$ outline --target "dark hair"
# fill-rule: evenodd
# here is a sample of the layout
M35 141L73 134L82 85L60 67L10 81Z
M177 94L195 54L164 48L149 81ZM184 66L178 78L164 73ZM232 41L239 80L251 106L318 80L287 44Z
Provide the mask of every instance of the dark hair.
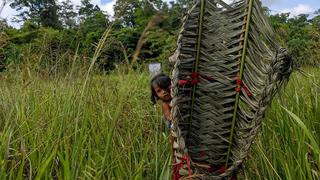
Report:
M162 73L160 74L159 74L155 76L151 79L150 86L152 95L151 93L151 102L154 104L156 104L156 102L159 98L156 93L153 87L153 85L157 85L161 88L169 92L170 92L171 80L168 76Z

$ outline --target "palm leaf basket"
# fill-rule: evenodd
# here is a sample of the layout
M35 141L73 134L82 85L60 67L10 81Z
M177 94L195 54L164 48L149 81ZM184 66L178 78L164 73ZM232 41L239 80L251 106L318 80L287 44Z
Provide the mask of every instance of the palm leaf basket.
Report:
M173 155L173 179L193 176L193 179L227 179L236 174L240 166L248 154L250 148L260 128L266 110L271 101L282 85L286 83L292 71L292 61L286 50L278 45L275 41L274 33L265 16L260 1L256 0L241 0L228 4L220 0L196 0L185 18L178 40L176 53L171 57L175 62L173 73L172 111L173 123L172 135Z

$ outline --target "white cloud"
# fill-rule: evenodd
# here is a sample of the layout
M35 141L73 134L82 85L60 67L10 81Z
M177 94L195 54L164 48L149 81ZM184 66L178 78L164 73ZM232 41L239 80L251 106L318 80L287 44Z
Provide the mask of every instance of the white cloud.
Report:
M284 0L262 0L262 4L268 6L270 6L277 3L281 3L279 2Z
M288 8L280 10L281 13L286 13L290 12L290 17L296 16L300 14L309 14L314 12L315 10L311 7L308 5L304 4L301 4L297 5L297 6L290 9Z
M101 0L92 0L91 3L95 5L97 5L101 8L100 9L106 12L110 15L112 16L114 15L113 6L116 2L116 0L113 0L107 3L103 4L102 5ZM82 5L81 4L81 0L71 0L72 3L76 6ZM60 3L64 0L58 0Z
M99 6L102 10L107 12L110 16L114 16L114 12L113 7L116 2L116 0L114 0L110 2L105 4L100 4Z
M18 12L17 11L13 9L7 4L6 7L5 5L0 15L0 19L4 19L8 21L6 22L9 22L9 24L15 27L19 27L20 26L19 23L17 23L11 22L11 20L14 16L18 14Z

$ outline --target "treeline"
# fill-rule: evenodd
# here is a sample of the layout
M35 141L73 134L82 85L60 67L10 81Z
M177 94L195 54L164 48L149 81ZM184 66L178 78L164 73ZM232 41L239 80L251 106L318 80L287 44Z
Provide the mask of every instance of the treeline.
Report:
M8 26L6 21L2 20L0 24L1 31L0 38L0 66L2 70L11 65L23 65L27 64L39 69L54 70L70 67L75 60L82 63L88 63L95 52L96 46L104 32L111 26L112 30L98 59L97 66L102 70L107 71L114 68L115 64L133 60L138 53L138 62L142 63L157 61L168 65L168 57L174 52L177 36L184 16L193 2L189 0L177 0L168 4L160 0L118 0L114 6L115 17L110 17L102 10L88 0L82 0L80 6L75 6L68 0L58 4L56 0L13 0L10 5L21 13L14 19L23 23L22 27L18 29ZM281 14L271 15L266 8L267 14L278 35L280 42L289 50L300 65L320 65L320 11L316 12L314 18L303 14L293 18L289 18L289 14Z
M289 18L290 13L283 13L274 15L270 15L269 11L267 11L271 24L275 30L278 36L279 41L283 46L288 48L298 65L305 66L320 66L320 9L314 13L314 17L310 17L306 14L301 14L293 18Z

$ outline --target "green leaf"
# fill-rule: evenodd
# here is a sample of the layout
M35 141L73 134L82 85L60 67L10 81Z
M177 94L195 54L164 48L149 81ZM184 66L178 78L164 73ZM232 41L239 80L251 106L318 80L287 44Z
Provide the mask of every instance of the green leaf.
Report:
M320 151L319 146L317 142L314 137L310 131L300 118L296 115L287 109L288 108L282 107L292 118L295 123L297 123L297 124L303 131L310 141L311 142L311 146L313 150L317 155L318 153L318 160L320 164Z
M34 179L39 180L40 180L44 174L46 170L55 156L56 156L57 148L55 148L52 152L51 154L46 160L41 167L37 174L36 178Z

